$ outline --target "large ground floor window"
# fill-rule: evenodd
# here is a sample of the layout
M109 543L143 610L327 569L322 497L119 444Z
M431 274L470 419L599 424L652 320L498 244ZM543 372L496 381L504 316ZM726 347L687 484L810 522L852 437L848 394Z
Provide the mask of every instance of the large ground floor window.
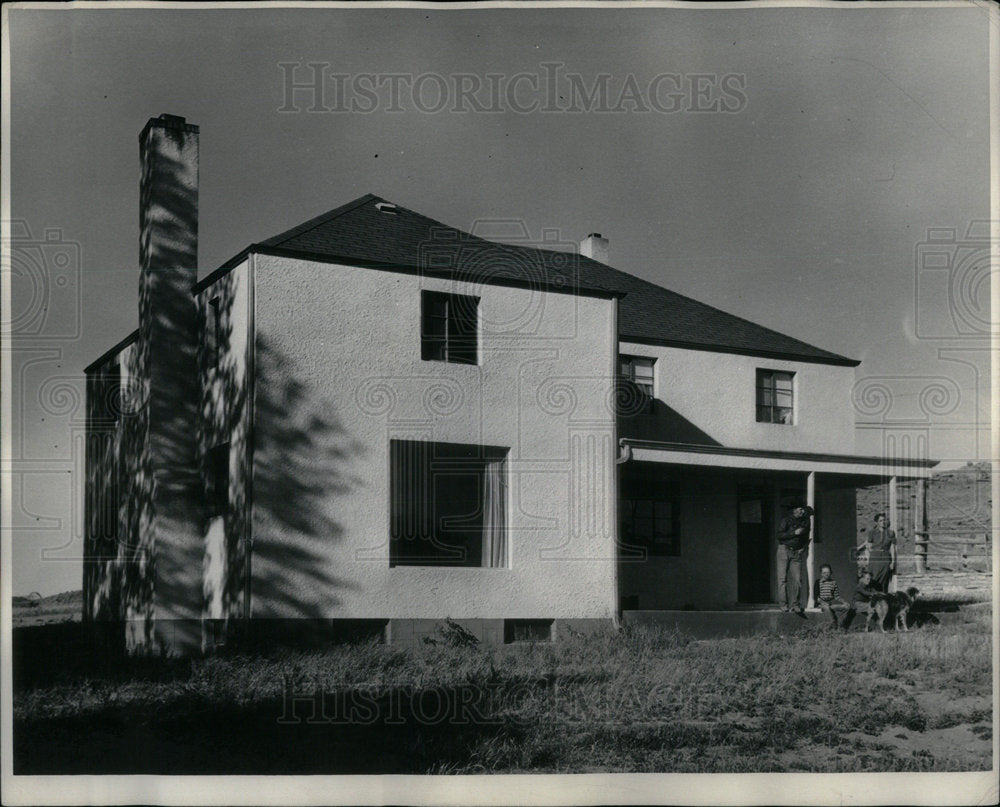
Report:
M679 481L672 473L655 471L648 473L623 476L619 504L621 554L623 558L640 559L651 556L675 556L681 554L681 542Z
M508 566L507 511L507 448L477 445L403 440L390 440L390 566L445 566L502 568Z

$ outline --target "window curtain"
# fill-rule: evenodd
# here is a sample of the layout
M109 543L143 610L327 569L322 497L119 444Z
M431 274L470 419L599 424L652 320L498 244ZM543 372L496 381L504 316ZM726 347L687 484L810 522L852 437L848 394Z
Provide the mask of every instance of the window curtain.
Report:
M482 567L501 568L506 566L507 550L507 541L505 525L506 501L505 460L501 458L486 461L483 474L483 547Z
M391 440L390 447L391 538L398 542L397 551L409 556L416 548L412 542L429 538L432 532L430 521L432 506L431 497L430 456L431 443L406 440Z

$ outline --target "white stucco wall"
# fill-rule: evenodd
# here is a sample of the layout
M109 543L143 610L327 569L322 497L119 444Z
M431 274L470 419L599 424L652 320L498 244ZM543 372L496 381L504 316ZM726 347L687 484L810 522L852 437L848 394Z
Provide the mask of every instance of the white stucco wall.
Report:
M487 285L472 286L400 273L254 255L255 352L253 615L259 617L386 618L607 618L614 609L615 426L611 399L616 325L614 300ZM389 567L389 440L393 438L508 446L510 568ZM421 288L480 296L481 345L479 366L420 360L420 294Z
M788 361L705 351L646 345L623 342L620 346L621 353L655 358L655 396L722 446L730 447L851 454L854 450L854 411L851 399L855 368L813 363ZM756 369L794 372L794 425L785 425L756 422ZM621 436L649 437L656 433L656 425L638 422L640 418L623 420ZM665 434L661 439L678 439Z

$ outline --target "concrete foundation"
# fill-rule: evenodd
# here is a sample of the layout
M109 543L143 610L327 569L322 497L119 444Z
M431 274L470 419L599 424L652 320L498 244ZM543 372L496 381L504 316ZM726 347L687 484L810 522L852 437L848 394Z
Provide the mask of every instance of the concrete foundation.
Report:
M701 639L744 636L759 634L786 634L828 625L829 619L818 610L809 610L803 617L776 609L739 611L623 611L623 624L628 625L647 625L679 630L693 637Z

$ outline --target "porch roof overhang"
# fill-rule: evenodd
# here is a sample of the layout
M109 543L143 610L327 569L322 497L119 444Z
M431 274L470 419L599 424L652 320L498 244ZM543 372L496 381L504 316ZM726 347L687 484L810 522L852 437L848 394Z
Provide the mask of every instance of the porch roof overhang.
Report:
M634 438L621 438L619 443L635 461L766 471L812 472L886 479L893 477L918 479L929 478L938 461L934 460L755 449L646 440Z

